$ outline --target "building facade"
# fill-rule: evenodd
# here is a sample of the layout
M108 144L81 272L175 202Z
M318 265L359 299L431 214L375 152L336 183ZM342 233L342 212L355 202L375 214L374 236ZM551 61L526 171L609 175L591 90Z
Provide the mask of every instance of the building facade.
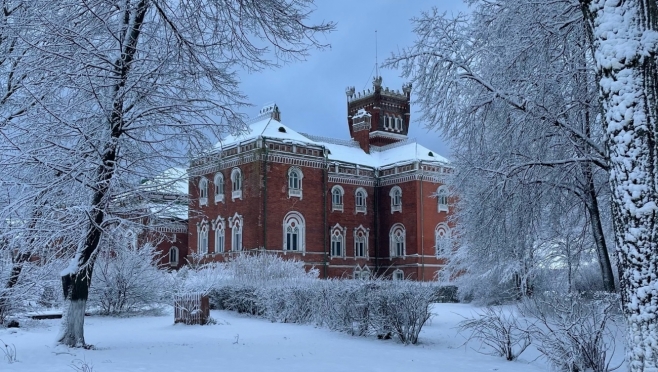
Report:
M363 278L373 275L384 275L395 279L432 280L443 265L442 253L451 248L451 227L449 222L451 198L445 185L445 178L453 170L446 159L407 138L410 119L410 85L404 85L401 93L383 87L381 78L375 78L372 89L357 94L353 87L347 89L347 122L352 140L339 140L300 133L283 124L278 107L274 105L263 108L259 116L251 121L248 132L225 138L210 151L193 160L188 170L189 184L189 205L187 225L187 247L161 247L178 266L185 258L181 252L211 261L223 261L237 252L260 250L277 253L286 258L295 258L319 269L321 277Z

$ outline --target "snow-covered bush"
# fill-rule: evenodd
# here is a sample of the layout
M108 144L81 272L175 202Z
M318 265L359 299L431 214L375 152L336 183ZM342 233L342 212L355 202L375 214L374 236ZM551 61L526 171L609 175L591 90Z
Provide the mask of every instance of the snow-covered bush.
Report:
M282 283L289 283L292 281L303 281L317 278L319 273L316 268L306 271L304 262L296 259L283 259L278 255L266 252L250 253L245 253L238 254L230 259L226 264L226 268L229 276L236 282L252 285Z
M187 293L201 293L205 295L211 295L211 302L213 297L211 294L229 282L230 277L223 263L207 263L203 264L194 264L183 266L180 270L171 272L166 274L167 280L167 298L174 296L172 295Z
M568 295L553 293L545 293L523 301L521 308L523 314L536 319L535 325L530 330L538 349L546 360L558 370L572 372L590 371L595 372L607 372L619 368L610 365L615 348L616 317L620 313L618 296L614 295L601 293L593 299L587 299L577 294Z
M262 315L264 311L262 304L263 301L257 296L258 292L256 286L242 285L237 285L235 286L229 286L222 289L224 296L222 303L221 308L227 310L235 311L239 313L244 313L252 315Z
M477 340L493 349L492 355L505 357L509 361L516 360L526 349L531 344L531 340L528 322L503 308L497 307L487 307L481 312L477 313L475 317L466 319L459 324L460 332L467 334L467 340Z
M389 330L402 342L406 344L417 344L418 336L422 328L431 317L430 307L433 296L433 290L428 284L408 281L401 281L397 282L387 282L368 294L374 297L369 308L369 315L371 323L377 334L385 334Z
M90 288L89 300L91 307L96 306L101 314L117 314L134 311L161 304L162 300L162 289L165 283L164 274L158 267L158 253L152 244L148 243L139 247L135 244L113 244L99 253L93 272L92 284ZM123 243L122 239L117 243Z

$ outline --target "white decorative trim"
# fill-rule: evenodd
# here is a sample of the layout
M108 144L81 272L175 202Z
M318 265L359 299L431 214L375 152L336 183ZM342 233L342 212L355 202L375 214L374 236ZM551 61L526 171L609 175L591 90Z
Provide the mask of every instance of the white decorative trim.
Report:
M361 178L354 176L346 176L332 175L330 174L328 178L330 183L337 183L353 185L364 186L369 186L374 187L376 184L376 178Z
M391 228L389 232L389 247L390 251L389 260L396 258L404 258L406 255L406 229L403 224L399 223L395 223ZM398 248L397 244L402 243L402 254L400 255L397 249Z
M214 241L214 247L213 254L224 253L226 250L226 233L225 235L226 227L224 218L218 215L215 220L211 220L212 228L215 232L214 233L215 238ZM221 250L218 250L219 240L220 235L223 238Z
M446 185L443 185L438 188L436 193L437 199L437 212L445 212L447 213L449 211L448 200L449 191Z
M355 214L362 213L367 215L367 199L368 195L366 190L362 187L358 187L355 191ZM362 193L362 205L359 205L358 201L358 197L359 193Z
M233 217L229 217L229 226L231 229L231 251L242 251L243 249L243 217L236 212Z
M369 259L369 229L363 227L363 225L360 225L354 229L353 235L354 239L354 256L356 259L361 258ZM357 245L359 238L364 238L364 255L360 256L356 254L358 253ZM359 233L361 233L361 237L359 237Z
M301 252L304 256L306 252L305 247L305 220L302 214L296 211L291 211L286 214L283 220L283 240L282 249L284 254L289 253L294 253ZM289 250L287 241L289 229L292 229L291 234L296 232L294 231L296 228L297 240L297 250Z
M343 188L339 185L334 185L331 189L331 198L332 212L334 211L338 211L343 212L344 202L344 197L345 193ZM335 190L336 192L337 190L340 194L340 203L336 203L334 199Z
M398 186L396 185L389 191L389 195L391 199L391 215L395 212L402 212L402 189ZM395 200L398 199L399 197L399 200Z
M288 198L296 197L302 200L302 183L304 175L301 169L297 167L293 166L288 169ZM293 173L297 179L297 187L293 187L291 184L291 180L293 176Z
M452 235L450 227L445 223L443 222L438 224L435 228L435 253L437 258L441 257L450 252L452 243L451 236Z
M341 227L338 223L330 228L330 258L345 258L346 254L346 227ZM334 242L340 243L340 248L341 252L339 254L335 254L334 249Z
M244 178L241 169L236 167L231 172L231 176L230 176L232 183L232 201L239 198L242 201L242 191L244 184Z

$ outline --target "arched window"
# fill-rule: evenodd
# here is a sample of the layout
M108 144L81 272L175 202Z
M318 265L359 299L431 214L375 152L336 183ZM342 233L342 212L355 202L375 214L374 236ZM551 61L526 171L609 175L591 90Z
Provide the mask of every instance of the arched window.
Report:
M448 212L448 191L447 187L445 185L441 186L437 189L437 194L438 212L439 212L443 211Z
M435 229L435 240L436 256L438 257L443 256L450 252L452 247L451 231L449 227L446 223L439 223Z
M215 204L219 203L220 202L224 202L224 177L222 173L219 172L215 174L214 178L215 200Z
M346 229L342 227L338 224L331 228L330 234L331 238L331 257L345 257L345 231Z
M360 187L357 189L355 193L355 213L362 213L367 214L367 209L366 202L367 194L366 190Z
M303 174L300 168L295 167L291 167L288 171L288 189L289 197L297 197L302 198L302 184Z
M207 205L208 203L208 180L204 177L202 177L199 181L199 204L202 205Z
M406 254L406 229L402 224L398 223L391 227L390 234L389 232L390 256L391 258L396 257L404 257Z
M369 230L360 225L360 226L354 229L354 241L355 257L364 257L362 258L368 257L368 244Z
M300 213L292 211L285 215L283 222L283 247L284 251L303 252L305 251L305 219Z
M395 130L400 131L402 131L402 118L400 117L395 117Z
M198 234L198 247L197 254L204 255L208 254L208 238L209 224L205 220L197 224Z
M179 259L179 251L177 247L173 246L172 246L169 251L169 260L170 266L177 266Z
M399 186L395 186L390 190L389 195L391 199L391 213L397 212L401 212L402 206L402 191L400 187Z
M215 239L214 244L214 253L223 253L225 250L225 220L219 215L213 222L212 220L212 225L214 232Z
M405 279L404 273L402 270L398 269L394 271L392 277L394 281L400 281Z
M343 211L343 200L344 190L340 185L336 185L334 186L333 186L331 191L332 197L332 211Z
M238 199L238 198L242 200L242 189L243 179L241 171L239 168L234 168L231 173L232 189L232 200Z
M243 248L243 217L236 212L234 216L229 218L229 225L231 229L231 251L241 251Z

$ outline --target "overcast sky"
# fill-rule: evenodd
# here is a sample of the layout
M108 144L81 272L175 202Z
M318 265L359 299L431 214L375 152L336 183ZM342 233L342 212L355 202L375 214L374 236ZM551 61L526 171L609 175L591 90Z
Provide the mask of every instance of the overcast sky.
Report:
M242 76L242 88L255 106L245 111L253 118L264 104L274 102L279 106L283 123L295 130L312 134L347 139L349 135L346 115L347 107L345 91L346 86L355 86L357 92L372 87L372 79L375 62L375 30L377 30L380 63L394 51L411 44L415 38L410 19L434 6L449 13L465 12L468 8L459 0L316 0L317 9L313 18L335 21L338 25L336 31L328 35L327 41L332 47L324 51L314 51L306 61L294 63L275 70L267 70L254 74ZM412 94L412 120L409 135L425 146L449 157L449 147L436 132L428 132L419 120L419 115L414 106ZM404 81L398 71L388 69L380 70L384 86L400 90Z

